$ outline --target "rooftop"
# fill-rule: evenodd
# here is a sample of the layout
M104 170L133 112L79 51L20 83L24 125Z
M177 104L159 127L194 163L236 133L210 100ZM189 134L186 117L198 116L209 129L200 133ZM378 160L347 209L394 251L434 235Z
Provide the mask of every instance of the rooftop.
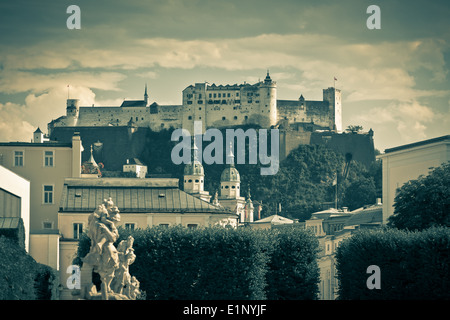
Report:
M439 137L413 143L395 147L387 149L385 149L385 153L389 153L404 150L427 145L434 143L445 141L450 142L450 135L447 135Z
M121 213L156 213L160 212L169 213L200 213L223 214L232 214L231 211L213 205L205 201L195 197L183 191L178 188L178 179L168 178L135 179L125 178L80 179L65 179L63 194L61 199L60 208L60 213L71 212L93 212L104 199L111 197L115 204L119 209Z

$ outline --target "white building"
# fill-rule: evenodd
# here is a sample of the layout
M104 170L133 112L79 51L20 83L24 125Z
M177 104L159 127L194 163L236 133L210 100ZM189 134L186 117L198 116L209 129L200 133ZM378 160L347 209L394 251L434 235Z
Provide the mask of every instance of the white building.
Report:
M431 167L437 167L450 160L450 135L440 137L400 146L388 149L386 149L384 154L377 157L382 160L382 176L383 185L382 189L383 205L383 224L387 223L388 218L394 213L394 201L397 193L397 189L402 187L402 185L410 180L416 179L421 175L428 175Z
M16 228L20 217L22 220L25 233L25 249L28 253L29 249L30 216L30 181L18 175L6 168L0 165L0 228Z
M140 161L140 160L136 158L131 158L133 159L127 159L127 163L123 165L123 172L131 172L135 173L137 178L145 178L147 173L147 166Z

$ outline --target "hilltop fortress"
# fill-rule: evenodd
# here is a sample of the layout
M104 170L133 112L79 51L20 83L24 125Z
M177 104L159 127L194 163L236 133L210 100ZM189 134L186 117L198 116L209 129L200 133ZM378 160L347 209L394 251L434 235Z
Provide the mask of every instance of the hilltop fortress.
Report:
M90 106L79 106L79 99L67 99L66 115L50 122L48 126L50 135L54 127L75 126L126 126L130 123L139 127L148 127L155 132L165 128L183 128L192 132L194 121L201 121L204 129L212 127L217 128L251 124L255 124L265 128L276 126L283 120L287 120L290 124L303 123L314 124L319 127L327 130L342 131L341 100L341 91L332 87L323 90L323 101L308 101L302 96L297 100L277 100L277 87L268 72L264 80L252 85L246 83L238 85L219 85L204 83L198 83L189 86L182 91L182 105L160 105L156 102L149 104L146 86L143 100L126 100L119 106L102 107Z
M80 132L84 142L91 144L103 144L113 135L117 144L121 138L124 146L129 145L133 150L123 153L123 157L139 157L142 150L141 146L146 130L159 131L163 129L186 129L193 134L194 121L201 121L203 130L210 128L227 128L246 125L255 125L265 128L280 128L280 156L281 160L300 144L324 144L346 155L351 154L353 159L361 161L367 164L374 161L373 132L351 135L343 133L341 91L333 87L323 89L323 101L306 100L301 94L298 100L277 100L277 85L268 72L265 79L254 84L215 85L205 82L187 86L182 92L182 105L160 105L156 102L150 103L146 85L143 100L124 100L120 106L79 106L79 99L67 99L66 114L48 123L48 133L51 140L69 141L74 131ZM90 157L87 153L82 158Z

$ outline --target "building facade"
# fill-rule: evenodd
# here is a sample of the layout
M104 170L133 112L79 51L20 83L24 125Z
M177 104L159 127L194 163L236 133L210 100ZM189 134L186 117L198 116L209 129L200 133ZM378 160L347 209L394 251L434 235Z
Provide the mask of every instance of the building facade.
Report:
M58 249L59 243L58 218L59 200L62 194L64 179L68 177L80 177L82 143L79 136L73 136L72 143L49 142L44 139L33 139L37 142L14 142L0 143L0 154L1 164L6 168L28 180L30 184L29 220L25 226L29 235L29 254L38 262L48 265L57 270L59 269Z
M58 213L59 229L61 237L60 242L60 273L61 283L64 287L61 298L70 300L71 292L65 285L67 278L71 275L65 272L73 263L81 234L87 230L89 215L106 199L111 198L120 211L120 220L115 226L134 230L139 228L143 229L153 226L170 226L181 225L189 228L193 228L218 225L224 227L236 228L238 224L238 215L220 206L215 205L194 196L180 189L178 179L168 178L151 178L147 179L127 178L71 178L64 181L63 192Z
M146 86L143 100L126 100L119 106L79 106L79 99L67 99L66 114L48 123L48 132L51 137L53 128L62 127L127 126L132 120L137 127L147 127L155 131L159 131L165 128L183 128L193 132L194 121L201 121L203 130L212 127L217 128L251 124L255 124L265 128L275 126L281 121L286 121L290 124L300 123L305 124L313 123L321 128L342 132L342 114L341 91L331 87L323 90L323 101L305 100L302 94L298 100L277 100L277 86L267 71L265 79L254 84L212 85L206 82L190 85L182 91L182 105L160 105L156 102L149 104L148 95Z
M24 229L24 246L26 251L29 252L29 241L30 219L30 181L18 175L12 171L0 165L0 229L5 228L17 228L20 224L19 219L21 219Z
M397 147L386 149L384 154L377 157L382 160L382 178L383 216L383 223L387 223L388 219L394 212L394 202L397 191L402 185L412 179L416 179L421 175L428 175L430 168L439 166L444 163L450 161L450 135L439 137Z

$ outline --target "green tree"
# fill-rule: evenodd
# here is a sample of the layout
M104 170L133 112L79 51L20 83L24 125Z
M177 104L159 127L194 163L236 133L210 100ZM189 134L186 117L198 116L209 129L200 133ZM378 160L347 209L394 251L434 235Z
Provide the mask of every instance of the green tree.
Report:
M374 180L370 177L366 177L362 176L351 183L345 190L344 203L350 210L354 210L368 204L373 204L376 199L376 190Z
M420 175L417 179L411 180L406 183L399 189L394 201L394 214L389 218L388 225L399 229L420 230L435 226L450 226L450 220L449 216L450 208L450 162L432 169L427 176Z

